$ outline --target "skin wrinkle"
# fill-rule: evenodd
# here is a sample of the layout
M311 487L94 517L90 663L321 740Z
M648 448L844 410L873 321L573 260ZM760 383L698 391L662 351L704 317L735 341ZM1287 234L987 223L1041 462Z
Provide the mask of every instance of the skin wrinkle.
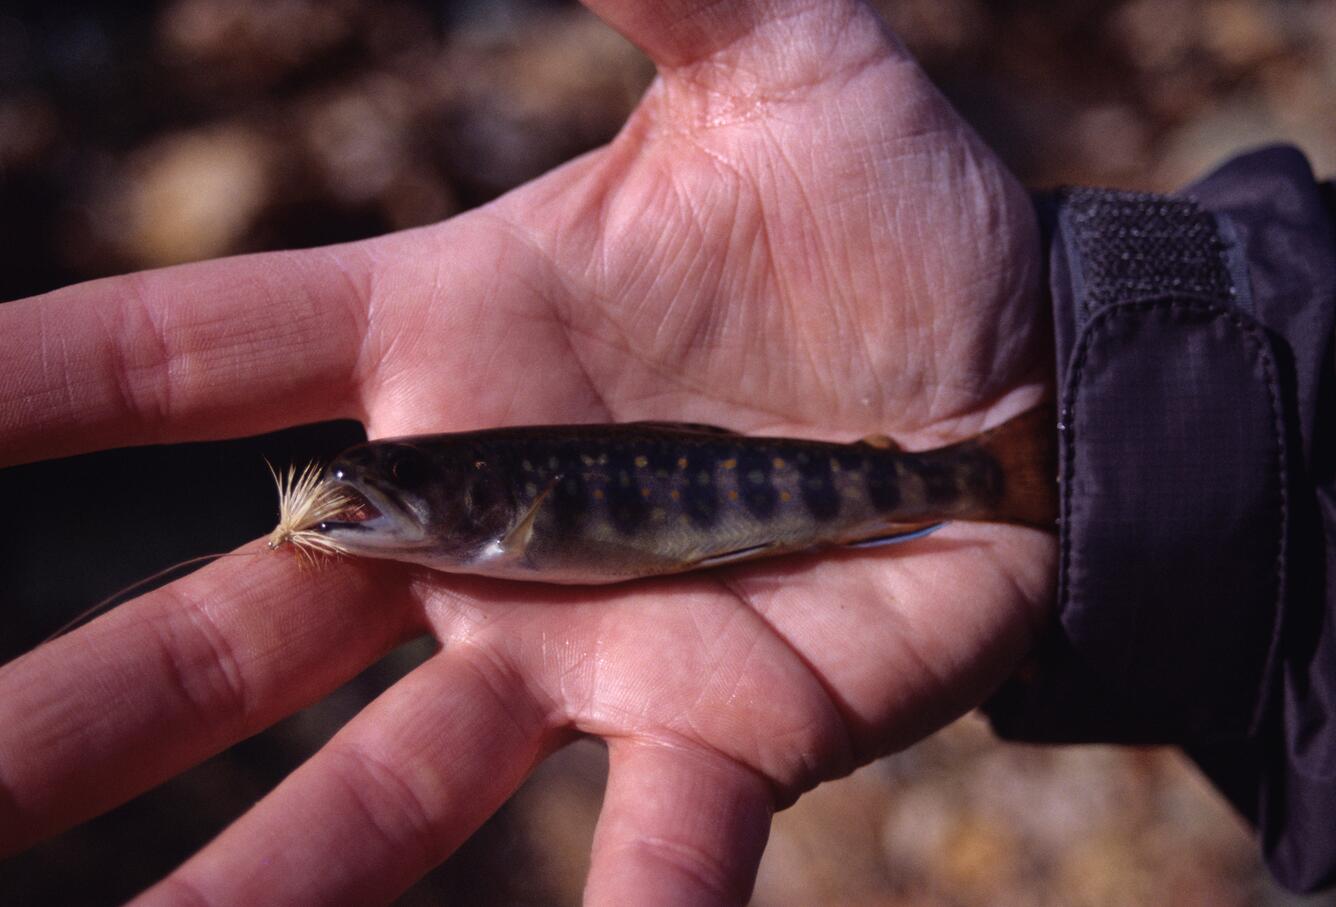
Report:
M725 571L720 571L720 575L714 578L720 591L759 619L762 627L773 636L814 681L826 711L833 719L830 725L839 732L839 739L821 748L829 753L824 761L828 767L833 767L841 774L852 765L854 742L850 734L851 724L847 721L837 692L824 675L767 617L764 611L756 606L742 579ZM798 795L819 783L820 777L811 771L812 761L810 754L818 748L805 746L801 748L804 771L797 772L794 780L784 783L771 777L755 766L747 765L770 785L778 808L783 808L795 801ZM726 753L720 753L722 757L738 761Z
M764 77L751 76L748 80L755 88L745 93L726 87L737 83L739 74L746 73L743 63L754 55L749 51L733 54L734 49L750 38L763 26L768 30L787 30L768 43L791 48L795 36L808 37L804 29L792 27L795 22L816 18L824 24L830 20L830 3L810 2L804 5L786 3L782 13L759 16L746 34L737 36L729 43L690 63L667 67L667 74L690 90L684 93L687 98L701 95L743 100L757 114L725 119L711 125L735 125L759 118L771 103L782 104L805 93L839 75L839 67L829 68L832 60L837 60L844 54L830 52L828 47L845 45L854 25L863 21L866 11L856 4L841 4L842 18L834 27L836 32L823 41L827 48L804 48L790 52L790 59L808 61L812 71L806 74L791 74L779 81L771 68L774 60L766 61Z
M597 314L597 323L614 325L621 337L627 336L620 322L632 323L649 322L652 327L651 346L662 338L666 326L679 319L677 313L690 294L682 290L683 276L675 276L675 286L669 287L663 275L656 271L654 257L647 255L635 261L627 272L614 279L610 270L599 274L596 279L604 305ZM671 197L675 203L668 209L676 214L685 210L686 216L671 218L672 224L668 230L659 225L661 243L677 242L664 250L663 259L674 263L673 274L678 275L696 273L696 267L702 265L706 283L712 281L719 265L707 255L701 221L689 199L690 193L685 191L674 176L664 175L655 179L656 194ZM650 298L656 290L669 301L660 313L650 310ZM652 201L647 205L626 205L633 209L653 210L657 205ZM613 298L625 299L628 303L620 308L612 303ZM625 312L621 319L613 319L612 311ZM602 256L606 262L607 251ZM637 210L637 222L641 215Z
M48 329L46 308L39 305L36 309L38 324L41 380L40 385L43 389L59 385L63 391L65 411L73 413L78 411L68 363L68 357L64 348L64 339L62 335L56 334L60 339L61 349L61 366L59 382L52 379L50 339L53 335Z
M123 281L126 292L116 294L117 307L105 317L101 306L90 306L109 340L102 346L112 352L107 365L119 395L121 419L135 422L148 438L158 438L162 427L172 420L172 368L174 357L166 337L166 313L157 314L147 298L148 289L142 278L136 276ZM142 340L146 337L154 340L154 348L145 363L132 362L129 356L146 353ZM69 373L69 364L67 359L64 366Z
M205 676L218 678L222 683L208 683L215 690L211 698L201 701L200 706L210 713L223 715L223 739L233 739L242 735L250 725L254 713L251 696L245 680L245 672L241 669L237 651L228 641L227 634L221 631L212 615L203 603L175 590L167 595L181 607L172 611L188 622L194 633L206 644L209 654L209 670ZM181 664L173 663L173 675L181 679L185 676ZM202 675L197 666L192 666L197 677ZM171 651L180 651L180 647L166 646Z
M339 356L339 362L331 366L343 372L342 382L333 382L334 392L330 393L327 385L323 393L333 398L330 415L354 415L363 422L367 421L364 389L359 372L360 359L373 323L370 310L375 298L375 267L368 267L365 286L361 287L341 261L340 256L351 253L339 248L330 255L349 295L332 294L336 300L342 299L346 322L342 332L348 345L353 348L352 354ZM329 332L328 307L318 298L310 298L309 303L316 323L315 332Z
M710 856L713 852L693 847L678 834L671 837L653 833L628 823L625 813L629 809L643 808L644 804L629 805L627 781L643 771L647 761L661 763L665 760L691 763L695 777L719 774L727 776L730 788L725 792L727 802L714 801L711 805L713 814L720 806L731 815L710 817L733 826L738 818L748 818L758 808L770 813L772 809L764 802L766 787L765 781L734 761L703 750L683 748L677 744L637 739L622 741L623 745L610 747L611 761L608 798L605 802L605 811L610 806L618 811L616 825L607 824L601 819L594 843L593 863L595 868L589 879L590 886L597 881L595 874L600 865L609 864L619 867L640 867L645 864L635 856L638 842L651 842L651 858L665 845L677 852L669 864L675 867L684 847L697 852L703 861L699 865L707 870L712 866L718 871L708 874L722 880L735 879L738 899L745 896L751 885L750 873L737 874L728 872L723 860ZM743 816L736 815L738 806L743 810Z
M849 287L839 288L837 276L824 272L813 276L817 285L800 300L790 288L781 288L778 297L779 307L791 317L787 332L805 339L809 334L796 328L800 319L797 314L805 305L820 305L824 315L832 319L838 336L840 318L838 308L830 302L838 296L853 297ZM815 202L807 193L799 167L785 151L782 140L773 130L766 128L763 133L770 139L770 155L786 169L791 181L790 186L798 192L800 203L798 207L806 214L800 220L818 224L820 220ZM836 383L832 365L826 365L830 360L821 347L821 341L813 339L802 342L802 346L808 353L807 367L812 373L824 377L830 385ZM765 212L772 209L783 210L783 206L776 203L766 206L763 202L760 206L759 218L764 238L763 252L773 271L779 260L774 253L775 244L771 238L770 219ZM834 258L818 233L812 236L815 247L807 251L813 261ZM866 350L866 341L859 331L858 343ZM756 190L758 198L765 194L758 184Z
M571 354L568 360L578 368L585 395L598 415L605 419L611 419L611 408L599 385L589 374L578 345L573 343L569 327L562 322L562 314L568 307L561 302L571 294L571 279L555 262L544 245L538 242L528 231L505 216L502 208L493 206L484 213L488 223L502 232L505 237L518 243L529 255L528 261L533 265L523 272L542 271L543 277L527 284L532 294L519 311L522 315L536 319L537 323L550 323L559 331ZM474 319L491 318L495 306L484 304L470 310ZM514 409L522 388L517 384L510 387L508 401L500 407ZM509 355L511 351L499 345L493 354L499 357ZM490 292L501 293L496 283L490 285ZM486 373L481 369L475 369L479 373Z
M806 790L818 784L817 775L806 773L811 766L803 755L813 750L812 743L824 736L815 721L798 727L780 732L760 733L757 727L747 727L756 747L756 764L745 763L762 777L773 778L787 790ZM730 705L734 702L743 683L747 668L762 644L761 634L768 631L774 635L770 627L762 621L757 634L753 636L745 654L738 658L738 666L733 679L733 691L724 699ZM786 755L776 759L766 759L763 755L767 749L773 749L777 755L797 750L799 757L796 761ZM702 691L714 682L719 670L717 664L702 687ZM696 739L708 739L708 735L701 732L692 721L690 726ZM800 739L803 745L794 748L781 744L790 738ZM766 771L762 766L768 762L773 766ZM769 746L762 744L763 739Z
M706 672L695 686L695 696L689 705L681 711L694 739L705 739L708 735L701 733L693 717L700 707L708 710L709 703L718 697L711 696L711 688L726 666L736 658L723 659L711 658ZM719 644L731 642L727 631L742 612L732 608L722 626L707 634L701 622L699 613L693 609L691 615L699 647L706 651L713 651ZM734 692L742 677L745 658L732 677ZM754 634L748 648L749 654L758 643L758 639ZM725 696L725 702L731 702L733 695Z
M336 743L328 747L328 755L334 767L332 775L391 849L397 851L407 843L417 854L415 865L426 868L438 862L443 849L440 834L427 801L392 763L377 756L368 748L349 740L341 745ZM388 804L398 820L384 821L384 804ZM407 828L409 840L405 842L390 829ZM369 795L368 780L371 788L380 794L375 806Z
M696 884L698 888L716 895L722 903L731 903L746 894L731 883L730 875L714 855L685 841L675 841L662 836L648 835L638 835L623 844L617 850L640 851L640 856L665 863Z
M502 651L499 645L480 640L474 643L452 647L452 651L436 656L460 658L463 665L469 668L497 702L500 712L506 715L518 739L541 739L560 729L565 722L561 705L545 695L540 702L538 694L541 685L529 682ZM517 703L521 710L528 710L527 724L516 711ZM507 689L518 695L506 696Z
M357 419L365 424L369 407L367 401L373 387L377 386L382 365L389 357L390 349L385 350L385 355L369 356L368 351L373 335L372 326L378 323L379 296L375 291L375 267L369 263L361 269L353 270L344 262L344 256L352 253L345 247L334 247L318 250L340 276L346 293L344 308L351 326L351 333L357 340L357 349L351 360L347 382L349 388L341 396L354 404ZM365 279L360 281L355 278L356 273L365 274Z
M564 639L557 643L550 641L544 630L542 644L542 663L549 667L555 666L557 673L557 695L562 703L573 703L585 698L584 707L589 708L589 681L582 679L597 671L597 663L593 655L568 639ZM566 713L578 712L581 708L567 705Z

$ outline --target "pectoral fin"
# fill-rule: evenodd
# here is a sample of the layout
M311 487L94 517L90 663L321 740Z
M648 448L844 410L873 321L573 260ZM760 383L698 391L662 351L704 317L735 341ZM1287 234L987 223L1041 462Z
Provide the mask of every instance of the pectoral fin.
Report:
M562 477L558 475L550 481L534 500L528 509L500 542L499 546L503 551L513 555L522 555L527 549L532 536L536 519L543 506Z

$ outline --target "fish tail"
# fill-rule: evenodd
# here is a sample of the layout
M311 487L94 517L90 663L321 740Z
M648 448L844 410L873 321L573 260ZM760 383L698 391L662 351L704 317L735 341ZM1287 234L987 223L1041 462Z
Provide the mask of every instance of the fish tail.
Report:
M973 441L1000 466L1003 483L1002 493L983 518L988 521L1015 523L1051 531L1055 529L1058 517L1057 453L1056 409L1052 404L1044 404L1031 409L980 435Z

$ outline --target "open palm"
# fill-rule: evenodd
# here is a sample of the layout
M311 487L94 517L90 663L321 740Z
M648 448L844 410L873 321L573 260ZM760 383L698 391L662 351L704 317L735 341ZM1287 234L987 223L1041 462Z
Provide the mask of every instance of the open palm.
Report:
M1038 286L1037 230L1024 193L946 105L871 12L850 0L599 2L589 4L655 57L661 74L617 140L484 208L432 227L339 247L219 261L87 284L0 308L8 365L0 379L0 461L11 463L120 444L232 436L343 415L363 419L371 437L532 422L678 419L837 440L882 431L921 445L967 436L1037 402L1050 380ZM408 636L431 631L443 650L378 699L295 774L143 899L211 903L387 901L458 846L552 749L579 732L605 737L612 765L587 893L595 903L733 903L749 891L772 811L808 787L917 738L979 702L1024 655L1052 597L1054 542L1042 532L962 524L894 553L823 554L596 590L496 582L358 560L303 574L288 557L223 561L0 668L0 853L10 852L126 799L319 698Z

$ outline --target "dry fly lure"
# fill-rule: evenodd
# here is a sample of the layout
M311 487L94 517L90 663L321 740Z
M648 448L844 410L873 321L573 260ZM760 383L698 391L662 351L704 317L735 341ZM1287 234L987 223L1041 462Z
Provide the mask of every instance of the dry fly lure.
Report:
M299 472L292 465L281 475L266 461L277 488L279 501L279 522L268 536L267 547L272 551L288 543L308 561L326 555L352 553L336 539L317 531L316 527L339 517L347 519L355 509L356 498L339 485L325 481L317 464L311 462Z
M1013 523L1053 530L1056 518L1055 420L1052 408L1041 406L974 438L934 450L905 452L881 435L848 444L743 435L708 425L659 422L523 427L376 440L343 451L321 474L312 466L278 476L281 519L268 541L271 550L290 542L303 555L346 554L413 562L439 570L554 583L607 583L708 567L823 546L867 547L917 538L952 520Z

